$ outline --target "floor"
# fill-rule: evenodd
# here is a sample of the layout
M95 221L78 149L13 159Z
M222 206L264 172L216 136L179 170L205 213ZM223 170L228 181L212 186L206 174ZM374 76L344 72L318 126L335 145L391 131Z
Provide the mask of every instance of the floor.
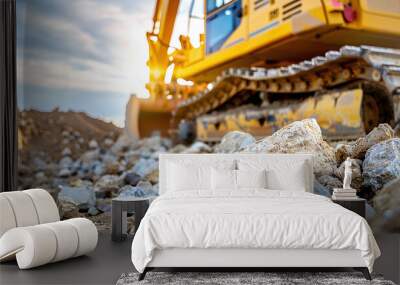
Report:
M383 275L386 279L391 280L397 284L400 284L400 233L393 233L391 234L379 234L375 235L376 240L379 246L381 252L381 256L376 261L374 265L374 270L378 272Z
M48 284L115 284L122 273L127 272L132 272L134 268L131 262L130 257L131 239L123 242L111 242L111 233L107 232L99 233L99 239L97 249L87 256L83 256L68 260L59 262L28 270L19 270L15 262L9 262L0 265L0 285L35 284L41 285Z
M97 249L92 253L88 255L28 270L19 270L15 262L4 263L0 265L0 285L31 284L33 285L56 284L115 284L121 274L125 272L130 272L135 271L130 259L130 253L131 239L121 242L112 242L110 238L111 236L109 232L104 232L99 234L99 241ZM400 284L400 263L399 259L400 255L400 234L380 235L376 236L377 241L382 252L382 257L376 261L374 271L384 275L385 279L388 279Z

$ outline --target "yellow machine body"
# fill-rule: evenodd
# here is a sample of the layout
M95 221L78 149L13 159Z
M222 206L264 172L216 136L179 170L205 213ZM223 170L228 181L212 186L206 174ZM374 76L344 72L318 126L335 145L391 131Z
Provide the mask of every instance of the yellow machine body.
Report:
M310 0L274 0L255 1L243 0L242 5L243 15L241 23L232 35L226 40L221 49L211 54L205 55L205 41L200 47L175 52L179 59L175 64L174 74L176 78L198 81L210 81L225 69L232 67L258 66L265 66L296 62L322 54L329 50L336 50L345 45L370 45L396 48L400 48L400 5L398 0L366 0L352 1ZM353 22L347 23L343 15L345 7L344 3L351 3L356 18Z
M367 91L357 87L339 87L358 80L371 80L386 87L387 82L374 73L377 61L387 65L400 66L400 60L395 53L388 59L377 56L364 64L356 60L339 59L335 64L336 77L341 77L345 69L350 71L350 76L333 84L332 79L326 80L325 72L330 69L329 65L321 72L302 71L294 76L272 78L264 89L260 87L261 81L251 78L228 76L226 83L218 78L228 70L246 68L280 68L323 55L330 50L338 50L343 46L350 45L354 46L369 45L395 49L400 48L400 1L396 0L228 0L214 1L204 0L204 34L194 35L200 38L198 48L192 45L190 35L182 35L180 39L181 47L172 51L169 46L180 2L175 0L158 0L153 19L153 31L148 33L150 81L147 85L150 95L150 99L140 101L140 109L147 112L172 114L172 128L176 127L182 119L196 121L197 136L204 140L219 140L224 133L233 130L241 130L250 132L257 136L265 135L294 120L310 117L316 118L327 135L346 135L350 129L358 129L352 134L359 134L366 129L365 124L376 124L382 121L382 116L366 120L365 113L374 113L379 98L370 104L364 103L363 94ZM261 93L272 94L275 103L281 101L280 108L269 107L265 117L250 118L253 111L266 104L257 104L243 111L232 112L225 102L252 94L257 97ZM236 27L213 47L211 34L218 36L218 25L212 23L219 17L231 17L234 12L236 17L232 23ZM172 82L165 83L166 71L173 64ZM199 117L212 117L214 113L222 114L220 119L210 118L211 125ZM300 94L309 94L292 104L284 104L292 98L297 100ZM187 86L179 85L181 78L192 83ZM397 89L390 87L387 92L391 97ZM398 114L385 118L393 123ZM145 121L140 119L139 111L138 125L146 125ZM270 86L277 82L276 89ZM387 102L397 102L389 98ZM231 106L240 107L240 103ZM290 86L285 88L287 81Z

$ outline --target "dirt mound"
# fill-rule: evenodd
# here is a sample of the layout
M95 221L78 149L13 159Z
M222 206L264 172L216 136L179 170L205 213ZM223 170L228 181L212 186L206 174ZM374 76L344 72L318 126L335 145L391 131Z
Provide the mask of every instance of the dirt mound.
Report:
M19 113L19 118L18 125L23 138L22 141L22 156L28 152L36 155L38 152L44 152L48 154L52 160L59 160L63 149L67 147L71 149L73 157L82 153L88 149L90 140L94 140L101 144L108 138L114 140L122 133L122 129L117 127L113 124L89 116L85 113L81 112L62 112L57 109L50 112L44 112L33 110L24 111Z
M62 112L57 109L50 112L45 112L34 110L27 110L18 113L19 153L19 163L18 188L23 189L38 185L43 175L51 175L51 170L56 168L52 164L59 161L62 157L64 152L68 152L70 157L77 158L89 149L91 144L96 144L101 147L106 148L110 145L109 141L114 141L122 134L122 129L117 127L113 124L89 116L82 112L74 112L72 111ZM37 178L35 175L37 170L43 171ZM53 189L53 185L43 185Z

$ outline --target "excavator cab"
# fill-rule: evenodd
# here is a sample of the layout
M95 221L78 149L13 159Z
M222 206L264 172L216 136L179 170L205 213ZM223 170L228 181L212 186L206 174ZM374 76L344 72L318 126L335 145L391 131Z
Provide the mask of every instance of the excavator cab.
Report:
M210 54L219 50L223 46L226 41L235 31L240 24L242 20L243 13L242 8L242 0L232 0L228 1L216 0L207 0L206 21L206 54Z

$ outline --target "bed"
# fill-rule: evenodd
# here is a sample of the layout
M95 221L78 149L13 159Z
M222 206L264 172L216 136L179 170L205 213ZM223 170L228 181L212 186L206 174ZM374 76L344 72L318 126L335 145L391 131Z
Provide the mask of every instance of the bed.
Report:
M156 268L211 267L236 268L241 271L245 268L296 267L350 267L361 270L366 278L370 279L374 261L381 254L368 224L362 217L334 203L330 199L313 193L313 159L311 154L162 154L159 161L160 179L160 197L154 200L142 221L135 235L132 245L132 261L136 269L141 273L138 279L143 279L147 271Z

